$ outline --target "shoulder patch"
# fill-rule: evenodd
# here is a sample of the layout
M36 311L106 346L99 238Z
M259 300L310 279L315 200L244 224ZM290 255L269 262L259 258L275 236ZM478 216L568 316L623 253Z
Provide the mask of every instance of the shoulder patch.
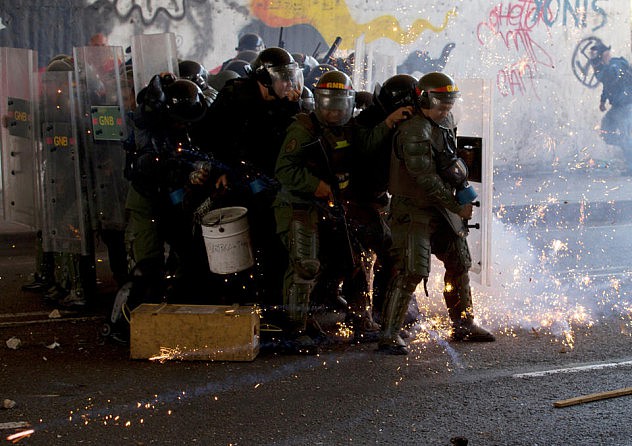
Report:
M298 145L297 140L293 138L285 145L285 152L287 153L291 153L295 151Z

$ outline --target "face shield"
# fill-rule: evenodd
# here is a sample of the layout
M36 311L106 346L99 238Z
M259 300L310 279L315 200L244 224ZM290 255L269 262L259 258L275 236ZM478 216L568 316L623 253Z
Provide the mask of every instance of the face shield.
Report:
M271 82L270 88L272 89L278 98L286 98L291 91L302 91L303 85L304 84L302 71L296 62L294 62L289 64L275 67L268 67L267 70L270 76Z
M460 96L447 97L441 94L437 94L430 92L428 95L430 107L428 110L429 117L436 123L441 126L449 128L456 127L463 113L462 106L462 100Z
M315 99L315 112L318 119L322 124L330 126L340 126L346 124L353 114L355 102L355 91L351 90L344 90L322 89L317 88L314 93Z

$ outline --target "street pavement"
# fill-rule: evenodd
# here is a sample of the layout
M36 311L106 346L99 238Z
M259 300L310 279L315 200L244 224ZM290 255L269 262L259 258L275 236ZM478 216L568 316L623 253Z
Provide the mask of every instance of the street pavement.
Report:
M293 356L264 351L252 362L166 361L130 360L128 347L103 338L100 331L116 290L108 268L104 247L97 248L98 293L84 311L61 311L62 318L49 318L55 306L44 302L40 295L22 292L19 287L30 280L34 262L34 234L30 230L6 223L0 224L0 397L0 444L25 431L18 444L33 445L101 444L132 445L366 445L371 444L400 445L510 445L632 445L629 411L631 395L557 408L553 403L576 397L632 387L632 299L630 295L630 183L632 179L604 169L588 171L552 172L540 175L497 174L494 182L493 287L475 287L475 306L479 320L498 335L495 344L449 343L444 312L439 298L441 275L437 267L429 285L430 297L417 293L423 317L411 329L411 354L405 357L378 354L372 343L353 343L340 337L315 356ZM8 347L12 338L21 340L17 350ZM324 326L333 333L335 324Z

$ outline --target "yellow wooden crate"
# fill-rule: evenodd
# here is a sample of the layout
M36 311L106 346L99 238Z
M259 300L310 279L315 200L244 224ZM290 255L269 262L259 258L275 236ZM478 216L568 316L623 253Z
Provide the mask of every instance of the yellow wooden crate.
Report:
M130 358L135 359L143 359L164 360L168 359L230 361L253 361L258 354L260 343L260 318L256 306L181 305L173 304L142 304L131 312L130 331Z

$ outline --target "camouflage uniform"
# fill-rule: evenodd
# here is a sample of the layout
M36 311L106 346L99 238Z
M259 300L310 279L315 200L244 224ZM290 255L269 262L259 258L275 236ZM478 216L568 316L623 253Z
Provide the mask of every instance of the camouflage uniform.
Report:
M321 180L330 185L335 184L340 193L338 198L344 203L349 220L362 220L362 204L357 201L353 192L352 161L357 156L370 156L390 133L386 125L377 125L373 131L375 139L366 138L376 143L369 146L353 144L355 138L355 126L351 123L338 127L321 126L314 115L298 114L296 120L289 128L276 165L276 175L283 187L275 202L275 213L278 233L289 252L290 263L284 278L284 300L293 329L298 332L304 330L312 291L321 272L321 260L327 258L327 266L323 268L323 281L328 280L337 285L341 281L349 287L359 287L357 278L363 274L347 269L350 253L343 254L340 243L347 243L346 237L335 224L330 226L332 216L326 214L327 202L316 198L314 194ZM350 311L355 314L361 313L368 302L360 296L365 290L349 289ZM320 246L321 237L324 244Z
M404 345L399 333L410 300L418 284L428 280L432 253L445 264L444 295L450 318L454 322L472 319L472 303L468 272L471 265L471 258L466 239L455 234L440 210L445 209L457 214L462 206L456 200L453 187L438 175L437 153L446 151L444 133L454 138L454 127L451 114L447 128L440 127L419 113L400 125L394 137L394 148L391 161L390 190L392 194L391 220L390 224L393 238L393 254L396 258L397 273L389 286L383 312L384 321L381 345Z

